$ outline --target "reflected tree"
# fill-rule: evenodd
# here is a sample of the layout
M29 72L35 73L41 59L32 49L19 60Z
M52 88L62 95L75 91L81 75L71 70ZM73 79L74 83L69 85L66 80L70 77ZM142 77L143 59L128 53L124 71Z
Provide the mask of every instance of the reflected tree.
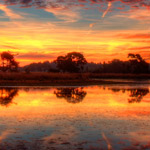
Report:
M116 93L120 91L121 89L113 88L114 89L110 89L115 93Z
M149 93L149 89L145 88L146 89L131 89L130 94L129 96L132 97L128 99L129 104L130 103L134 103L134 102L138 103L141 102L141 101L145 95L147 95Z
M14 98L14 97L18 95L18 89L10 88L1 88L0 91L0 105L8 107L6 106L9 106L11 104Z
M56 88L58 89L54 91L54 95L55 93L58 98L62 98L66 99L68 103L75 103L73 104L81 102L83 100L87 93L82 89L84 88Z
M144 88L130 89L122 89L118 88L120 89L116 88L112 88L110 89L114 92L118 92L122 91L122 93L125 93L125 91L129 91L130 95L129 93L129 97L128 102L131 103L136 103L134 102L139 103L142 101L142 100L144 96L145 96L150 92L148 88Z

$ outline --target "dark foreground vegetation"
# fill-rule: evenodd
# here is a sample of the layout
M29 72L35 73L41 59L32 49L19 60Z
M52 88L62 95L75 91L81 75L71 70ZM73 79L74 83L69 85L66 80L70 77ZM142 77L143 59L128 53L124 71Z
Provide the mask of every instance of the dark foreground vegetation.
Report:
M108 74L96 73L50 73L42 72L38 73L38 72L27 73L21 72L17 73L13 72L14 73L10 73L6 72L8 73L0 73L0 86L10 85L11 86L31 86L43 86L62 85L87 85L106 84L112 84L117 83L119 84L124 83L128 84L133 82L134 79L134 83L141 83L139 84L143 83L138 81L140 80L143 80L150 79L150 74L114 74L106 73ZM120 80L104 80L107 79L129 79L125 82Z
M107 81L103 79L150 79L150 67L148 63L138 54L128 54L128 61L122 61L118 59L115 59L110 62L106 63L98 63L100 64L92 63L88 63L83 54L76 52L71 52L64 56L58 56L56 60L52 62L47 61L42 63L33 63L23 67L19 67L19 62L16 61L14 57L15 55L9 52L2 52L1 55L0 78L0 85L70 85L79 84L83 85L98 84L105 84L114 83L114 81ZM121 81L115 81L115 83L121 83ZM129 81L125 83L131 83Z

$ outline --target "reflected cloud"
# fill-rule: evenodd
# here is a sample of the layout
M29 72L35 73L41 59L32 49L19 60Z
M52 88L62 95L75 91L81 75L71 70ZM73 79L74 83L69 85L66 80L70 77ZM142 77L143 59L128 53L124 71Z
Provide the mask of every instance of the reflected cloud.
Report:
M0 88L0 105L2 106L6 106L7 107L11 104L13 100L18 94L18 89L14 88Z
M87 93L82 89L84 88L56 88L58 89L54 91L54 94L56 94L57 98L62 98L66 99L68 103L75 103L73 104L78 103L82 101L83 101L83 100L85 97Z
M15 130L5 130L7 131L3 131L0 135L0 142L2 142L2 140L6 139L9 135L13 134Z

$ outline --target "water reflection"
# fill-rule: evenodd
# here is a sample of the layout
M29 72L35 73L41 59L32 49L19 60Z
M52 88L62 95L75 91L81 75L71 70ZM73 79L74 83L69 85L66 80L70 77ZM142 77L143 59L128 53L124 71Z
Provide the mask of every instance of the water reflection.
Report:
M61 98L65 99L68 103L73 103L73 104L82 102L86 96L87 95L89 94L85 87L62 87L54 89L53 88L38 87L34 87L28 88L30 87L20 88L16 88L10 87L8 88L0 88L0 105L2 106L6 106L6 107L10 106L11 103L12 105L13 100L17 95L18 97L18 92L19 94L21 90L27 92L25 93L36 92L44 92L51 89L51 90L53 89L53 93L57 98ZM102 85L102 89L98 89L104 91L111 90L114 94L115 96L115 93L120 93L118 92L126 93L128 97L127 96L128 103L140 103L147 94L150 93L149 88L134 88L114 87L103 87Z
M35 88L37 87L27 88L0 88L1 94L1 99L7 102L9 96L9 104L13 103L17 103L17 105L11 105L7 108L0 106L0 149L5 150L38 150L54 149L57 150L69 150L82 149L86 150L97 149L105 149L111 148L115 150L130 149L140 149L149 148L150 136L150 102L149 104L150 96L150 85L145 87L141 86L132 86L126 85L122 86L112 85L104 85L100 86L76 87L43 87ZM132 104L128 103L128 99L135 99L143 102ZM74 103L79 103L75 105Z
M117 88L108 88L110 89L115 93L116 92L120 92L121 90L123 94L124 93L127 91L129 92L129 96L128 101L130 103L140 103L144 97L145 96L150 92L148 88L136 88L134 89L130 88L132 89L128 89L122 88L123 89Z
M149 89L133 89L130 91L130 95L128 95L132 98L128 99L129 103L132 103L137 102L137 103L141 102L141 101L145 95L146 96L149 92Z
M14 88L0 88L0 105L5 106L9 106L12 102L14 98L18 95L18 89Z
M56 93L57 98L62 98L66 99L68 103L78 103L82 101L83 101L83 100L85 97L87 93L82 89L84 88L57 88L54 92L55 95Z

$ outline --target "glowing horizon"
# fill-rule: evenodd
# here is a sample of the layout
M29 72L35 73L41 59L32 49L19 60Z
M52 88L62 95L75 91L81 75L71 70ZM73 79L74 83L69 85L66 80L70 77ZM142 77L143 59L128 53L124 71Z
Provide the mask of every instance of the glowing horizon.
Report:
M150 2L147 0L133 0L129 1L119 0L104 0L103 2L99 0L74 0L72 3L65 0L45 0L47 1L41 0L37 4L35 0L23 0L25 1L17 0L12 1L10 0L1 0L0 5L0 52L5 51L10 51L19 54L15 57L20 63L21 66L34 62L52 61L60 55L64 55L69 52L75 51L83 53L86 58L90 63L92 61L97 63L105 61L110 61L113 59L119 59L123 60L127 59L127 53L139 53L148 62L150 62L150 11Z

